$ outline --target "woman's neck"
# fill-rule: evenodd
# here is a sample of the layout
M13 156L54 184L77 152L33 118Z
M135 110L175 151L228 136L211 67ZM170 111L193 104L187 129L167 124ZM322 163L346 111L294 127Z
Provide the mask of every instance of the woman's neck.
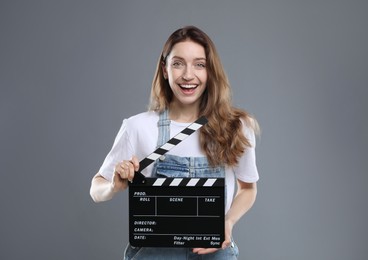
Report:
M194 106L182 107L184 106L178 106L173 103L171 103L169 109L169 119L177 122L188 123L194 122L198 117L199 112L197 111L199 110L198 107Z

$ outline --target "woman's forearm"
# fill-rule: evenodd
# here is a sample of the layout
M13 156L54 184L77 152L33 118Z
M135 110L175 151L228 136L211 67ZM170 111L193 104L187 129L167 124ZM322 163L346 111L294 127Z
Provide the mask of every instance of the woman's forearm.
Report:
M98 174L97 174L93 177L90 189L90 195L92 198L94 202L101 202L106 201L112 199L115 194L116 194L111 183L100 175Z
M238 221L253 205L255 201L257 193L257 188L256 183L248 183L242 182L238 180L238 190L236 195L231 206L231 207L226 215L226 221L228 221L233 225L238 222Z

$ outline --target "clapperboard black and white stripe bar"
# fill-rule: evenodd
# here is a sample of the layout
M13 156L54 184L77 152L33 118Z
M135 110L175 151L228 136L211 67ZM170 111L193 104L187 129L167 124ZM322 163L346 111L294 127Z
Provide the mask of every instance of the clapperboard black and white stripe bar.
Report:
M132 246L143 247L219 247L224 239L224 198L225 182L224 178L146 178L140 172L136 172L133 182L129 184L129 241ZM204 125L207 121L206 117L201 117L196 121L156 150L140 162L140 170L145 168Z
M148 178L146 184L149 186L159 187L160 186L181 187L211 187L222 186L223 184L223 178Z

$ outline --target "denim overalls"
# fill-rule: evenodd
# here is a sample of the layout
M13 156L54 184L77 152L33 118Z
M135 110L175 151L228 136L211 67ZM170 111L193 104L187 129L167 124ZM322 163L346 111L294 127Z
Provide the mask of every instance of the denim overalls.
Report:
M152 177L225 177L225 170L223 166L215 167L211 167L208 162L206 157L181 157L167 154L158 159L153 168ZM213 254L200 255L193 253L191 248L177 248L143 247L141 248L128 245L125 250L124 260L157 260L178 260L195 259L212 260L237 259L238 253L238 249L235 243L232 243L231 246L224 250L220 249ZM170 121L168 118L168 112L167 110L159 115L158 130L159 134L158 138L157 147L159 147L165 143L170 139Z

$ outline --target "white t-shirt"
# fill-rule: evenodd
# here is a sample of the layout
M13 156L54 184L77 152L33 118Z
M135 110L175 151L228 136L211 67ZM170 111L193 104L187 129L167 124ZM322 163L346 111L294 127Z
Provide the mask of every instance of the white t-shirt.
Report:
M158 136L158 128L157 123L160 115L156 112L150 111L136 115L124 120L120 129L116 137L112 148L106 157L99 171L100 174L107 180L112 181L113 174L115 165L124 160L130 160L134 154L140 161L150 154L156 149ZM225 208L227 212L231 205L235 189L235 178L248 183L253 183L258 181L259 177L256 164L255 149L255 136L253 131L243 123L243 130L245 135L250 142L252 146L246 150L239 160L239 164L235 167L225 167L226 188L227 194L226 196L227 200ZM168 154L185 157L203 157L206 155L200 150L199 139L199 133L196 131L179 144L170 150ZM171 138L188 126L191 123L182 123L171 121L170 128L170 138ZM153 163L146 168L142 172L146 177L150 177L152 173Z

